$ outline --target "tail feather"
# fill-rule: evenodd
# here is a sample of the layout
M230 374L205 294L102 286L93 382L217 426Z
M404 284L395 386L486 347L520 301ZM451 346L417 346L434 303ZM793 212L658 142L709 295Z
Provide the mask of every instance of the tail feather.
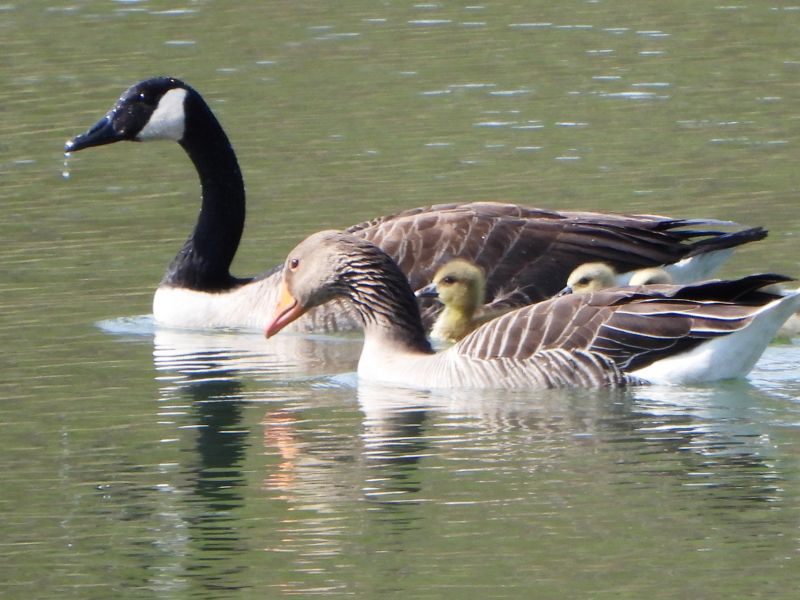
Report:
M717 280L701 282L680 287L680 297L693 300L722 300L730 302L756 301L760 300L764 302L770 298L775 298L780 295L762 288L794 280L790 277L778 274L762 273L747 276L733 280Z
M711 236L697 241L692 244L692 249L688 254L689 257L713 251L732 248L747 243L764 239L768 234L767 230L762 227L753 227L743 230L734 232L702 231L694 231L694 235L700 235Z

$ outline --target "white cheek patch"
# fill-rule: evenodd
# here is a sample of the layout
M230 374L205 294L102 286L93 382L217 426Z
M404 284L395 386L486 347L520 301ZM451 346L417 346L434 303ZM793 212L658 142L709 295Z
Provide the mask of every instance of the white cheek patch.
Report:
M157 139L167 139L178 141L183 137L185 125L184 101L188 91L180 87L170 90L163 95L149 120L137 136L138 140L143 141Z

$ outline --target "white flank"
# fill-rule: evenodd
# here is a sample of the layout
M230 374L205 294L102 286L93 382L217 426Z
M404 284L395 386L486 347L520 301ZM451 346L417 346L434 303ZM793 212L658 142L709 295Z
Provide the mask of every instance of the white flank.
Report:
M147 123L138 134L137 139L141 141L160 139L166 139L180 141L184 135L185 123L184 101L188 90L181 88L174 88L164 94L155 110Z
M793 291L783 298L776 300L761 308L759 312L745 328L737 332L712 339L699 345L691 351L660 360L642 369L632 372L633 375L653 384L687 384L743 377L750 371L783 324L793 315L800 305L800 291Z
M161 325L188 329L231 328L263 331L272 315L277 300L278 282L269 278L244 285L233 290L219 293L200 292L183 288L162 286L157 289L153 299L153 318Z

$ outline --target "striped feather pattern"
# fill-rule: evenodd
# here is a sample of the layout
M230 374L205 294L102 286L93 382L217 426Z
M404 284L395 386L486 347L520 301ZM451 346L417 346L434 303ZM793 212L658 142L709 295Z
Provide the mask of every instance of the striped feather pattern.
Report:
M366 379L417 387L541 387L615 387L646 382L635 373L671 359L671 376L681 381L683 365L673 360L717 339L734 338L779 308L776 317L767 320L765 330L744 340L749 345L742 369L749 369L781 324L800 304L800 292L784 296L760 291L765 286L788 280L784 276L756 275L732 281L715 281L685 286L668 285L624 288L560 297L512 311L482 326L445 351L432 355L410 288L401 271L385 253L365 241L340 232L321 232L306 239L286 259L301 266L284 272L285 283L300 307L316 306L336 297L346 297L365 327L365 345L359 364L359 374ZM714 368L691 374L696 379L715 377ZM726 376L741 376L741 371L720 370ZM694 370L700 362L691 360L689 364Z
M462 258L478 264L486 274L487 306L489 310L520 306L550 298L563 288L570 271L585 262L602 261L623 272L655 265L669 264L698 253L729 248L764 237L767 233L759 227L728 233L711 227L730 226L734 224L715 221L690 221L650 215L622 215L572 211L551 211L503 203L478 202L466 204L435 205L428 208L419 208L372 220L349 228L348 232L376 244L393 257L408 278L413 290L430 282L437 268L453 258ZM423 319L429 327L440 308L434 301L423 303Z
M519 306L550 297L562 287L569 272L581 263L604 260L620 271L671 263L699 254L722 259L718 251L763 238L767 233L761 227L727 233L722 228L736 225L713 221L688 221L648 215L619 215L583 212L559 212L499 203L439 204L382 217L349 228L351 233L383 247L395 260L416 289L430 281L439 265L458 256L478 263L487 273L487 300L494 304L490 310ZM72 152L125 140L168 139L178 141L195 165L202 187L202 207L193 231L170 265L154 298L153 311L157 322L180 327L264 327L259 308L265 294L278 294L271 286L281 278L276 268L253 278L236 278L229 272L242 235L245 218L245 188L236 156L226 133L201 95L183 82L171 77L157 77L132 85L96 125L67 143L65 150ZM350 328L355 322L351 313L329 306L309 314L297 325L299 329L337 331ZM439 307L431 300L422 312L426 324L431 325Z
M583 351L569 351L557 348L538 351L524 360L501 356L488 360L458 355L458 360L448 354L449 350L431 358L429 368L416 376L432 387L517 388L621 387L641 382L637 378L627 375L608 358L598 353Z
M561 297L516 310L485 325L456 346L458 353L483 360L505 357L526 359L541 351L557 348L569 351L588 351L610 358L623 371L637 370L667 356L688 351L709 339L729 334L746 328L766 304L776 300L777 296L759 291L760 287L784 281L785 277L773 275L759 275L728 282L710 282L688 286L651 286L650 290L627 288Z

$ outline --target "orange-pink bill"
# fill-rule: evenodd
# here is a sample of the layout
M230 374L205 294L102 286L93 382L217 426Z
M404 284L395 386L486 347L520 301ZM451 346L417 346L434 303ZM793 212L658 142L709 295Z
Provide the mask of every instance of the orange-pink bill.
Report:
M307 312L307 309L299 304L289 291L285 283L282 280L279 293L279 299L270 322L267 327L265 333L267 338L271 337L292 322Z

